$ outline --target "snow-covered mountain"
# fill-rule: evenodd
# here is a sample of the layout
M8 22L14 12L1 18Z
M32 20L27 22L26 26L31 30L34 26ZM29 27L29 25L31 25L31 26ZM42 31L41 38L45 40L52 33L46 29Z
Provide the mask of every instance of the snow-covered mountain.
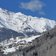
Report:
M43 33L41 32L48 30L49 30L55 26L56 25L56 21L48 19L41 17L41 18L29 16L25 15L20 12L16 13L5 10L0 8L0 27L2 28L6 28L11 29L18 32L23 32L21 33L26 32L34 32L32 31L37 32Z
M7 54L11 52L14 52L18 49L23 46L23 47L27 47L27 46L31 45L32 40L40 36L41 33L45 31L49 30L55 27L56 23L56 21L41 17L42 18L36 17L28 16L20 12L16 13L9 11L8 11L4 9L0 8L0 47L1 45L3 50L1 51L4 51L5 54ZM25 38L20 39L19 36L23 37L22 36ZM4 39L5 39L5 40L1 42L1 38ZM14 38L15 36L17 38ZM28 38L25 37L30 37ZM13 38L11 38L12 36ZM9 39L8 40L8 38L9 38ZM29 42L30 42L30 43L29 44ZM5 47L6 47L6 48L5 49Z

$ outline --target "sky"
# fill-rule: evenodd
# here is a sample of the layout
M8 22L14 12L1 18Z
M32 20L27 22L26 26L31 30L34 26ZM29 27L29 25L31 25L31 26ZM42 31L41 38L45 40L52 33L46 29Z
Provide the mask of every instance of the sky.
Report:
M56 20L56 0L0 0L0 8L6 9L6 10L14 12L21 12L27 15L29 15L39 17L43 17L51 19Z

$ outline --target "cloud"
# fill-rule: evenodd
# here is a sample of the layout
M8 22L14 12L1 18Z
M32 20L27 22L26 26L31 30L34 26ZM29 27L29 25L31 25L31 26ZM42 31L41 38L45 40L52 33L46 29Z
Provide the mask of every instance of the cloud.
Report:
M21 2L20 6L21 4L21 8L27 9L33 11L38 11L42 10L43 6L44 8L44 3L42 1L38 0L32 0L29 2Z

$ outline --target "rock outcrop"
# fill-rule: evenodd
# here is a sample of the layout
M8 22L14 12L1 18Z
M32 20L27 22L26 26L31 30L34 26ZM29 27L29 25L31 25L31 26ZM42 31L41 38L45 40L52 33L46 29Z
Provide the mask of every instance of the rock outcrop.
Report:
M32 46L24 49L25 56L56 56L56 26L55 28L49 31L43 33L41 37L40 35L40 37L35 39L35 41L34 39L32 43L33 45Z

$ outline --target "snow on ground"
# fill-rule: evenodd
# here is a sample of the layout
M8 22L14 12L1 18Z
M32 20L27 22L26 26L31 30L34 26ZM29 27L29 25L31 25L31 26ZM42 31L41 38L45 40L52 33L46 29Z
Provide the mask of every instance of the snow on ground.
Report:
M12 53L15 52L16 50L19 49L20 46L22 45L23 47L26 47L26 44L28 44L29 42L32 42L32 40L33 40L41 35L33 36L28 38L19 39L17 36L16 39L11 38L10 40L13 40L11 43L8 39L9 43L3 44L3 47L7 47L2 50L4 51L4 54ZM13 46L14 43L17 45L17 44L20 44L17 47L16 46ZM12 45L12 47L9 48L9 45ZM15 42L13 42L15 40ZM24 44L24 45L23 45ZM28 46L28 45L27 45ZM18 47L18 48L17 48Z
M29 42L33 42L31 41L38 37L41 35L36 35L38 36L34 36L27 38L21 39L24 40L28 43Z
M11 47L13 48L8 48L2 51L4 51L4 55L5 54L11 53L16 51L15 47Z

